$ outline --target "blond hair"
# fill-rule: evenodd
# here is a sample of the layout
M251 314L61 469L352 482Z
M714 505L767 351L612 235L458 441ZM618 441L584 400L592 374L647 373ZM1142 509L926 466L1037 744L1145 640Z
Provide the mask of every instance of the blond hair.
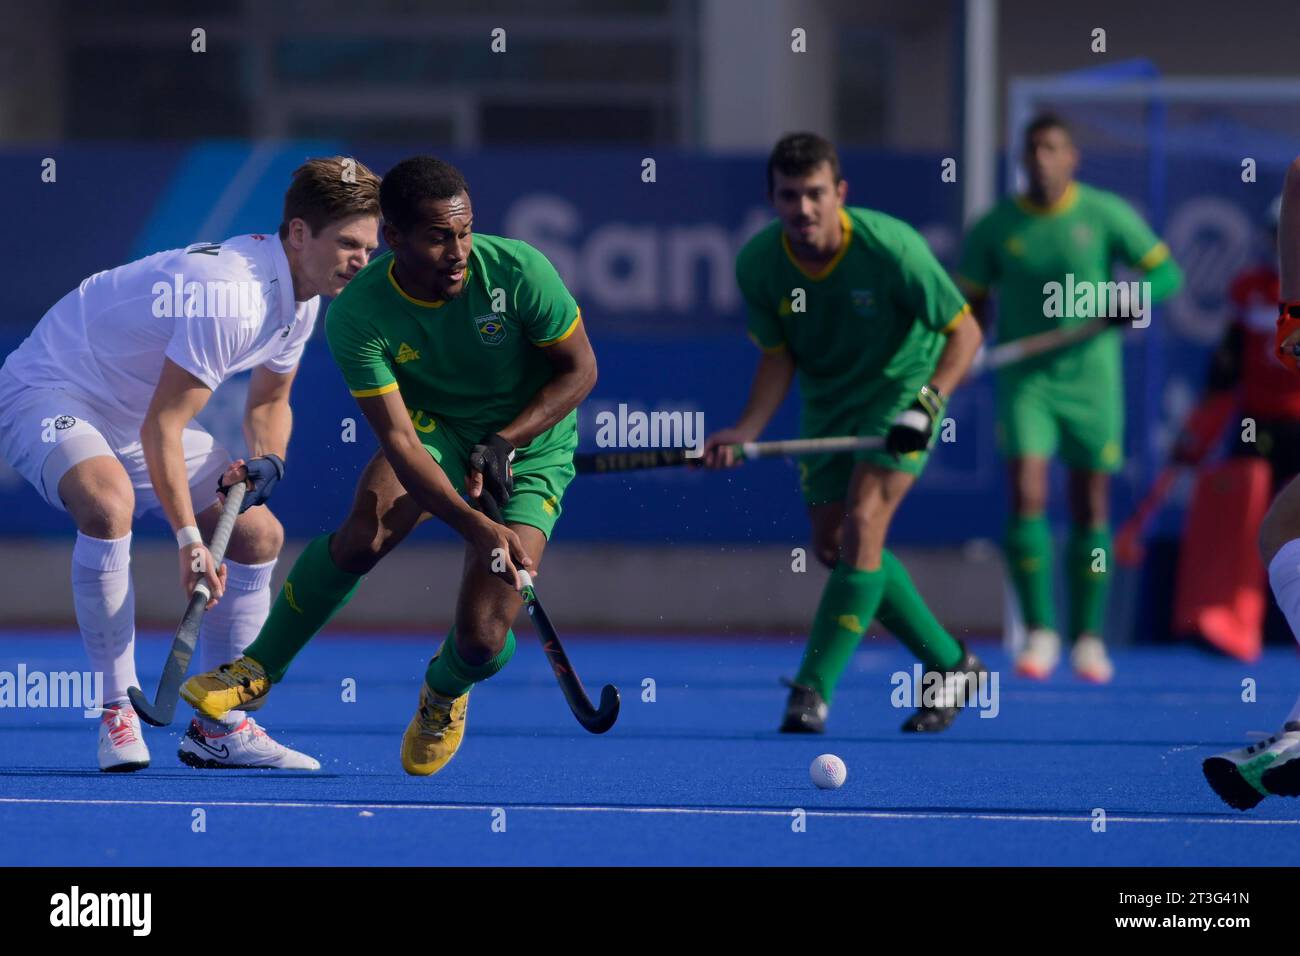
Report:
M290 222L296 218L303 219L315 235L334 222L357 215L380 216L379 191L380 179L361 162L349 157L335 156L309 159L294 171L291 184L285 194L283 216L279 231L281 239L287 236Z

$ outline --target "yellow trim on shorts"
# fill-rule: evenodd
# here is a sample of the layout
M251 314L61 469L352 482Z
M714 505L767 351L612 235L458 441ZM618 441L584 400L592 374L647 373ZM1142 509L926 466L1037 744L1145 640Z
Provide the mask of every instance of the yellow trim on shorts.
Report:
M1136 263L1135 267L1143 271L1150 271L1169 258L1169 250L1166 244L1161 240Z
M398 383L394 382L377 388L358 390L351 390L352 396L358 398L372 397L388 393L399 389Z
M554 338L547 340L535 342L534 344L539 347L549 347L564 341L575 332L581 320L581 312L579 308L573 321L566 331Z

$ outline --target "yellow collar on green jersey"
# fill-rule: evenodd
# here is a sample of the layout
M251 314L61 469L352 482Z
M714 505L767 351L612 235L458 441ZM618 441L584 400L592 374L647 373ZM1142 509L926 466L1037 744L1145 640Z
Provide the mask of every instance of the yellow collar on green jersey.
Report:
M1049 205L1039 205L1022 195L1015 197L1017 205L1024 211L1033 215L1055 215L1070 210L1078 200L1079 191L1077 182L1072 181L1065 191L1057 201Z
M425 308L439 308L445 304L445 300L429 301L416 298L410 295L400 287L394 276L393 271L395 263L395 259L390 261L387 271L387 276L394 289L407 301L417 306ZM465 278L468 279L468 267Z
M828 277L844 257L849 249L852 233L852 221L845 210L841 207L838 211L842 228L842 240L839 248L834 256L823 269L816 273L810 272L801 264L794 254L789 242L788 236L782 231L781 241L782 247L790 261L803 275L812 280L819 281Z

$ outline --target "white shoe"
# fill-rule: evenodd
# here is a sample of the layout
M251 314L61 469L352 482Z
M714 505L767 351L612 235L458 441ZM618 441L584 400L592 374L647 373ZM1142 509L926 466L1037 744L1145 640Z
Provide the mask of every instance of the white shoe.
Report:
M1083 679L1095 683L1102 684L1107 683L1113 678L1114 668L1101 638L1091 634L1081 634L1076 640L1071 653L1071 663L1077 675Z
M150 765L150 755L141 733L139 717L128 702L104 705L99 727L98 760L101 772L130 772L146 768Z
M1224 802L1238 810L1250 810L1270 794L1293 796L1300 794L1295 785L1297 758L1300 754L1300 721L1285 724L1281 732L1243 748L1222 753L1206 759L1201 766L1207 781Z
M237 727L214 733L202 727L197 719L193 720L182 739L178 752L179 759L188 766L202 769L256 769L319 770L321 765L314 758L286 747L273 740L251 717L246 717Z
M1046 680L1058 665L1061 651L1061 644L1059 636L1055 631L1045 628L1035 628L1029 632L1025 647L1016 659L1015 670L1017 674L1039 680Z

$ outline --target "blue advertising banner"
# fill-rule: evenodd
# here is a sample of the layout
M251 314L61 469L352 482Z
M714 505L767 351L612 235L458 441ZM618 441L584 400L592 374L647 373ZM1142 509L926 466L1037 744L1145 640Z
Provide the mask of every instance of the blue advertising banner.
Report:
M600 362L600 383L579 414L583 448L595 450L598 414L619 409L703 413L708 432L731 424L745 401L757 353L744 336L741 306L732 271L735 252L768 219L762 156L656 155L652 182L639 152L576 151L443 153L465 170L473 194L476 230L525 239L551 258L580 303ZM0 348L7 355L50 305L87 275L163 248L276 227L288 174L308 155L350 154L381 172L417 150L298 142L273 146L213 142L192 147L77 146L0 153L0 172L10 184L16 227L0 235L0 251L16 276L0 323ZM1170 164L1162 231L1188 275L1188 289L1145 330L1128 333L1128 468L1116 483L1116 513L1122 515L1157 467L1179 422L1200 390L1207 353L1227 321L1226 289L1234 273L1263 254L1261 218L1281 182L1282 170L1260 170L1259 183L1244 185L1232 164L1187 161ZM785 462L758 462L721 475L678 470L577 478L565 499L558 540L669 543L805 542L808 533L793 466ZM302 538L336 526L350 504L356 475L376 446L318 335L309 348L294 390L295 426L288 477L273 503L290 536ZM994 447L992 383L986 379L966 384L950 405L956 441L941 444L894 526L900 543L939 544L1000 535L1005 511L1003 469ZM849 154L843 157L851 202L883 209L918 226L944 263L954 265L959 245L959 189L941 181L939 155ZM44 506L13 472L0 463L0 535L66 534L68 519ZM201 420L238 455L244 384L236 379L219 390ZM797 419L792 398L765 437L794 437ZM1128 182L1093 180L1147 208L1150 198L1126 192ZM42 162L56 159L56 181L42 182ZM142 522L137 534L164 534L161 522ZM432 526L421 535L448 536Z

